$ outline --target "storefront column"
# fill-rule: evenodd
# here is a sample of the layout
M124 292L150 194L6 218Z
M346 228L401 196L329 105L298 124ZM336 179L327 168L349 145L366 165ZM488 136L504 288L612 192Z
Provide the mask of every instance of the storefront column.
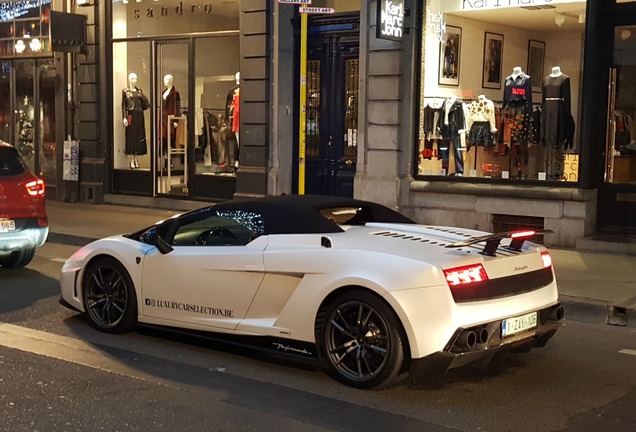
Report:
M240 52L241 90L240 145L239 143L240 164L236 184L236 197L263 196L267 194L267 169L269 161L270 137L270 71L271 27L269 23L271 2L264 0L241 2L240 9Z
M607 48L613 46L613 28L606 15L608 7L603 0L587 0L586 19L583 72L581 104L582 108L580 141L584 143L581 147L581 169L585 171L580 173L581 189L591 189L597 187L603 182L604 158L606 139L607 106L608 90L607 85L599 85L599 83L607 83L610 63L611 65L613 51Z
M408 50L412 42L403 41L399 42L376 38L376 15L377 1L361 2L360 23L360 75L361 79L360 88L358 147L357 171L354 181L355 198L378 202L393 208L398 207L401 201L407 200L409 183L412 178L409 172L409 163L412 158L411 145L413 141L411 125L413 121L411 92L411 86L405 83L407 78L403 71L403 65L409 64L411 52Z

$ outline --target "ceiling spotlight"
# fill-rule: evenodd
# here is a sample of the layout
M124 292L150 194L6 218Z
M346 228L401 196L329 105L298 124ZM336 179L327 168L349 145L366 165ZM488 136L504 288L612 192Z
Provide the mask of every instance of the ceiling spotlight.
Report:
M625 29L621 31L620 36L622 40L626 40L631 37L632 33L632 31L628 29Z
M579 13L578 18L578 23L580 24L584 24L586 19L586 14L584 13Z
M555 24L560 27L564 24L566 18L565 15L560 14L556 14L555 19Z

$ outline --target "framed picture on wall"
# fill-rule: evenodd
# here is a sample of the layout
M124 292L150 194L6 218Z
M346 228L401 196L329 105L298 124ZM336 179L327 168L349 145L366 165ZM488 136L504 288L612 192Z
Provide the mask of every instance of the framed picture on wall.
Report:
M484 47L482 78L482 88L500 89L502 80L502 65L504 38L504 35L495 33L485 32Z
M529 40L528 49L528 61L527 72L531 79L533 92L541 92L544 72L545 42L534 40Z
M453 26L446 25L446 30L443 39L440 43L440 47L438 83L441 85L447 85L458 86L459 84L461 45L462 28Z

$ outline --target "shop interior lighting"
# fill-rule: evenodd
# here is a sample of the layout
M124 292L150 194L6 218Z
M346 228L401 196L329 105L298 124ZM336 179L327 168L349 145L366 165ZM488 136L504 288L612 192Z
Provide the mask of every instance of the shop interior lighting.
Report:
M18 40L15 45L15 51L19 54L23 53L26 48L26 45L25 45L23 40Z
M39 52L41 49L41 43L39 39L38 38L34 38L29 42L29 46L33 52Z
M565 15L560 14L556 14L555 19L555 24L560 27L563 25L566 19Z
M578 23L580 24L584 24L586 19L586 14L584 13L580 13L578 16Z
M620 36L622 40L626 40L630 38L632 34L632 31L628 29L624 29L623 31L622 29Z
M23 1L15 3L11 2L0 2L0 21L11 21L15 19L25 15L31 12L32 10L51 3L51 0L32 0L28 1Z

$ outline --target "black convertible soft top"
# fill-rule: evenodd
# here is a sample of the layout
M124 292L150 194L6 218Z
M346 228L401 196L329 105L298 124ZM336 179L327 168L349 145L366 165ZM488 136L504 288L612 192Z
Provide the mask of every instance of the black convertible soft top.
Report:
M414 224L415 222L399 213L380 204L349 198L331 196L311 195L281 195L255 199L230 201L212 205L213 210L240 210L261 213L266 234L334 233L343 231L336 220L327 216L330 210L337 211L341 209L356 209L356 212L348 212L350 216L339 222L348 225L363 225L368 222L403 223Z

